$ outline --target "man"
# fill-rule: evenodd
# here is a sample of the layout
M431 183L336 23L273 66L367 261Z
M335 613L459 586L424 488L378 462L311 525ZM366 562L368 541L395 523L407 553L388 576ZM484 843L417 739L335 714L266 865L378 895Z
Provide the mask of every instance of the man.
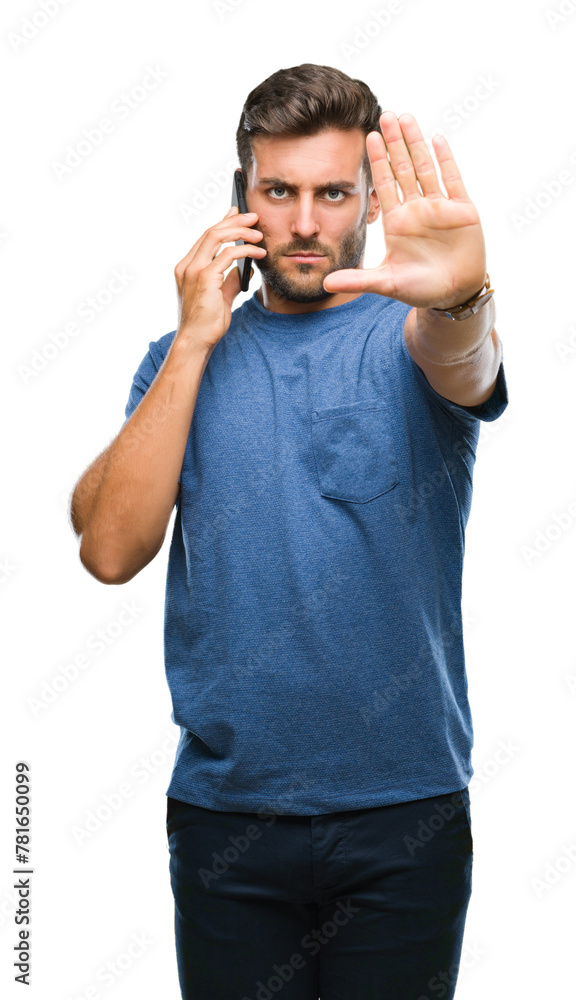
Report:
M446 196L415 118L384 113L368 86L332 68L307 64L275 73L247 96L236 137L250 214L233 209L202 235L175 269L179 302L178 329L151 343L134 377L122 431L77 484L71 508L83 563L99 581L120 584L132 579L160 550L174 504L177 509L168 567L165 616L166 672L181 736L167 796L167 822L181 996L198 1000L287 1000L411 1000L454 995L471 884L473 847L468 796L473 735L467 695L460 602L462 562L480 420L495 420L509 403L479 220L445 139L433 140ZM366 227L381 215L387 255L379 268L363 270ZM250 255L262 276L262 287L232 313L240 284L235 261Z

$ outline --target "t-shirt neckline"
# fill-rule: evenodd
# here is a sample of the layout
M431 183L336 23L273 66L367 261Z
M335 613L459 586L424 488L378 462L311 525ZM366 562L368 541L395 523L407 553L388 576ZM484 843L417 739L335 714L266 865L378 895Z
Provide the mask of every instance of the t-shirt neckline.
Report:
M281 313L270 310L263 306L256 291L244 304L250 316L251 321L258 327L269 332L276 330L282 331L289 327L292 333L297 331L308 332L312 330L327 329L339 327L352 319L352 315L357 316L370 309L378 300L382 303L392 301L376 293L363 293L359 296L342 304L319 310L312 310L301 313Z

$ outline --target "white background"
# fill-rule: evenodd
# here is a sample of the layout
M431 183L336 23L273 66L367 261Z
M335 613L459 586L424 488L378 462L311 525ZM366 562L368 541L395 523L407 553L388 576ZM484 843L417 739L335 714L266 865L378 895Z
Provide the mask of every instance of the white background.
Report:
M120 0L50 0L48 18L34 2L6 1L0 19L3 154L1 206L3 503L0 549L4 655L1 739L0 990L50 1000L179 996L165 827L166 794L177 735L164 673L162 636L165 577L171 528L157 558L124 587L103 586L84 570L67 516L68 495L82 472L119 431L134 372L151 342L177 327L174 267L203 231L226 214L238 121L248 91L277 69L309 62L336 66L370 85L385 110L414 113L426 137L444 130L484 227L511 404L502 419L482 426L467 535L463 602L469 693L475 728L471 806L476 859L457 998L566 996L573 977L576 817L573 804L576 697L576 668L572 629L576 494L573 439L576 366L576 308L573 295L576 153L575 92L576 3L405 0L398 4L248 0L222 4ZM13 772L19 758L31 762L33 795L32 987L14 985ZM54 165L106 116L114 130L59 179ZM79 318L82 302L106 288L114 268L132 277L91 323ZM133 790L109 818L79 843L77 832L124 782ZM113 110L153 67L165 77L125 118ZM146 935L147 948L105 987L101 968L125 956L133 934ZM67 665L84 652L90 663L39 710L35 705ZM365 266L376 266L385 254L379 222L370 227ZM78 333L56 351L45 346L72 321ZM135 607L132 625L114 626L125 602ZM98 628L108 636L104 653L90 651Z

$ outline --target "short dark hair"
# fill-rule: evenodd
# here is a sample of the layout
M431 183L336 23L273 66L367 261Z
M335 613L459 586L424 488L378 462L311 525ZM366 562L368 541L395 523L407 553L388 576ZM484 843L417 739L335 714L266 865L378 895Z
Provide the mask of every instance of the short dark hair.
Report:
M334 67L305 63L298 66L279 70L271 75L250 92L243 107L236 135L236 145L239 160L246 182L253 159L252 139L257 136L311 136L329 129L353 130L360 129L366 135L373 130L382 133L379 121L382 109L375 95L363 81L352 78ZM365 149L363 163L369 189L372 183L372 176L369 157Z

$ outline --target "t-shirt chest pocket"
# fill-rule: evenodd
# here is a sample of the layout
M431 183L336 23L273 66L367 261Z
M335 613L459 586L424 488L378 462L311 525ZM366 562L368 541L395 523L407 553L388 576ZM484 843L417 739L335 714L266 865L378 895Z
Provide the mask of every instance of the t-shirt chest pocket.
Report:
M359 503L365 503L393 489L398 484L397 463L392 424L387 403L381 399L377 399L313 410L311 414L312 443L317 469L321 496Z

